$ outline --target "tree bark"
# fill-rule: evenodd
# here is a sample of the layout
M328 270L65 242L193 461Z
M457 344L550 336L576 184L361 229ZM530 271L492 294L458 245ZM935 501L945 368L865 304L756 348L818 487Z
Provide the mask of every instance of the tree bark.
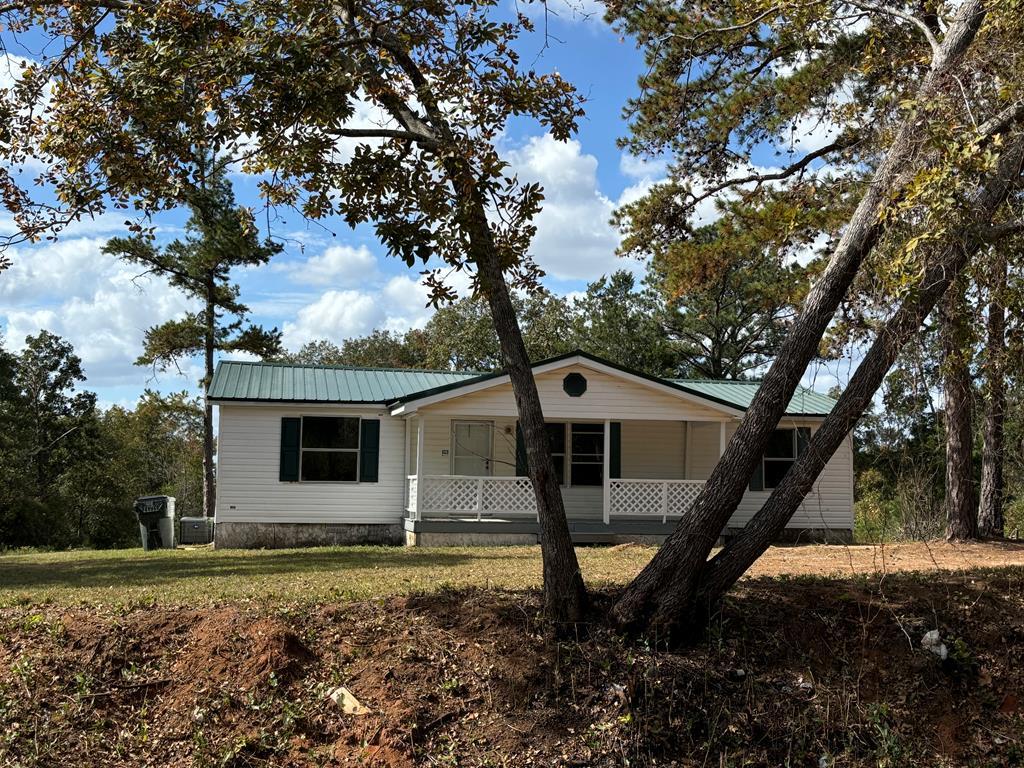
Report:
M204 321L204 376L202 384L204 407L203 430L203 514L207 517L213 517L215 513L215 485L213 420L212 405L209 399L209 388L212 381L214 370L215 327L216 319L214 275L210 274L207 279L206 290L206 303Z
M1004 381L1006 356L1005 311L1002 301L1002 295L1007 279L1007 265L1005 257L997 247L994 258L987 323L986 398L986 409L984 418L982 466L980 500L978 514L978 534L984 537L1002 537L1004 532L1004 433L1006 394Z
M946 433L946 488L945 505L947 520L947 540L965 540L976 539L978 534L973 489L973 441L971 404L972 392L969 362L972 345L969 338L964 280L960 279L955 282L947 292L942 307L944 418Z
M920 116L915 113L903 122L852 217L821 278L817 281L737 430L697 499L680 521L666 543L628 587L612 609L612 617L621 625L633 628L645 627L669 634L693 630L685 625L706 558L741 500L749 480L765 448L835 312L856 275L865 256L872 250L885 226L880 214L894 190L900 187L908 165L917 152ZM986 13L982 0L967 0L950 26L933 65L917 92L920 100L926 102L971 45Z
M985 244L972 229L962 229L928 265L916 291L909 296L881 330L832 410L812 436L806 451L739 535L735 537L707 564L697 591L696 615L705 615L781 533L832 456L846 438L870 403L903 346L915 335L953 281L970 260ZM990 220L1021 178L1024 139L1019 139L1004 154L992 178L977 195L975 208L980 222Z
M487 218L485 204L469 174L454 161L448 161L448 169L455 187L463 201L462 225L469 236L470 261L476 266L479 285L488 303L515 398L526 454L529 474L537 503L542 557L545 612L549 619L563 626L582 621L587 605L587 594L573 545L547 435L541 403L527 352Z

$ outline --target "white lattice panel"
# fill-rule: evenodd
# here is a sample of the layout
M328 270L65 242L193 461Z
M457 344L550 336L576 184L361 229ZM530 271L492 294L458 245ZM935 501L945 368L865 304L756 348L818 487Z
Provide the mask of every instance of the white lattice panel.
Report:
M520 477L510 478L488 478L483 481L482 494L482 508L483 512L536 514L536 501L531 482L528 478Z
M703 488L703 483L698 481L668 482L667 489L667 515L683 515L694 502Z
M422 512L476 512L478 508L478 479L470 477L425 477L421 498Z
M412 513L415 513L417 509L417 491L418 481L417 477L413 476L408 478L407 477L408 489L408 497L407 510Z
M703 486L701 481L645 480L616 479L609 481L609 514L614 515L644 515L677 516L683 514L696 498Z
M661 514L662 506L662 483L646 483L624 480L610 480L609 514L629 515L642 514Z

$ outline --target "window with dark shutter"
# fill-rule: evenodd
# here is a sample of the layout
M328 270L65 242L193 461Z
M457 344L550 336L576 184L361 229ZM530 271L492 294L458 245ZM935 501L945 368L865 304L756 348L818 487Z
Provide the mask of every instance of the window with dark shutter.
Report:
M360 440L360 419L356 417L316 417L304 416L302 420L300 474L301 481L322 482L326 481L345 482L356 482L359 474Z

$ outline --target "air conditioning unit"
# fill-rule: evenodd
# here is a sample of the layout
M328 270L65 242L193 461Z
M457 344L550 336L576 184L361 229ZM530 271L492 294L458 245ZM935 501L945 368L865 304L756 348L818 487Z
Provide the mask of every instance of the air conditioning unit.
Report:
M214 541L214 522L212 518L204 517L181 517L179 531L179 544L208 544Z

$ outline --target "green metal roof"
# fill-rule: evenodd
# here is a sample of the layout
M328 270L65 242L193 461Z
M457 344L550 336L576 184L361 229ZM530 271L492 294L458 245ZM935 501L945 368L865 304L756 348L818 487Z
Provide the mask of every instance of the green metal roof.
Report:
M416 398L440 392L457 390L460 384L499 377L501 373L434 371L410 369L367 368L231 361L221 361L218 365L210 389L210 399L222 401L385 403ZM747 408L760 386L760 381L729 381L698 379L658 379L581 352L567 354L535 365L578 356L596 361L740 410ZM835 403L833 399L807 388L799 387L787 407L786 416L823 416L830 412Z
M689 391L744 410L749 406L760 386L761 382L757 380L742 381L695 379L671 379L672 382ZM797 388L786 410L786 415L826 415L831 411L836 401L832 398L802 386Z
M210 387L210 398L216 400L363 403L386 403L410 394L448 384L476 378L481 375L476 372L455 372L402 369L364 368L233 361L219 362Z

